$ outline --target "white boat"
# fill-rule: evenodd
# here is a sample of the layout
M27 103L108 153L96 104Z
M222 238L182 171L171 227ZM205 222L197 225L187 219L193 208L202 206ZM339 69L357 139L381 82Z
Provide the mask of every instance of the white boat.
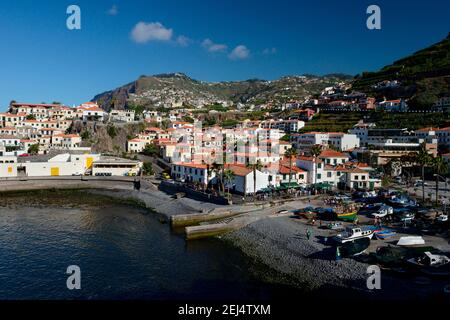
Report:
M448 215L447 215L441 214L443 215L440 215L435 219L440 222L444 222L448 221Z
M347 227L345 231L343 233L339 234L334 237L335 240L340 243L344 243L354 241L358 239L368 238L370 239L373 237L374 231L369 229L365 230L361 228L357 227Z
M397 243L397 245L402 246L421 245L425 244L425 243L424 239L420 236L404 236L406 237L401 237Z
M447 256L443 255L439 255L431 254L429 251L425 252L423 256L409 259L408 258L407 262L418 266L427 267L435 267L437 268L446 265L450 263L450 259Z

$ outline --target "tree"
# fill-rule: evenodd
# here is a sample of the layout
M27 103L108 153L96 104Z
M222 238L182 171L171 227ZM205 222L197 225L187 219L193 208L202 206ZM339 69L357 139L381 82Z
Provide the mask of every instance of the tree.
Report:
M26 116L26 120L36 120L36 119L35 115L31 114L29 114Z
M185 115L187 116L183 116L182 119L182 121L190 123L194 123L194 119L192 117Z
M228 199L229 201L230 191L230 184L234 181L235 175L233 171L229 169L225 169L223 174L224 180L226 183L228 187Z
M422 201L425 202L425 167L429 166L432 162L432 157L428 152L426 149L425 144L421 144L419 151L417 152L410 153L409 156L410 161L421 167L422 185Z
M89 131L88 130L84 130L81 134L82 141L83 140L88 140L90 137L91 136Z
M291 149L286 150L285 154L283 155L289 159L289 188L291 188L292 170L292 158L295 158L298 154L297 150L293 148L289 148Z
M117 136L117 128L115 126L111 125L109 127L108 125L107 131L108 135L113 139Z
M35 144L31 145L28 149L28 153L33 154L37 154L39 151L39 144Z
M434 158L432 162L433 169L436 175L436 206L438 205L438 201L439 181L439 175L444 175L448 173L448 165L444 158L441 156L437 156L439 157Z
M252 169L253 173L253 187L254 185L253 194L254 202L256 202L256 172L257 170L261 170L263 166L260 160L257 160L256 163L251 164L247 164L247 168L248 168ZM244 197L245 195L245 189L244 191Z
M317 171L316 173L317 167L317 157L321 154L322 150L321 146L319 145L315 145L311 148L310 152L313 157L314 166L313 170L314 174L314 185L316 184L317 180Z
M151 143L149 144L147 144L142 152L144 155L151 156L155 156L159 155L159 150L157 146L155 144Z
M390 186L391 184L392 186L392 177L389 175L385 175L387 174L383 175L381 181L382 187L386 188Z
M216 162L215 161L212 165L212 171L214 172L217 179L218 181L219 179L219 192L220 192L222 188L223 193L224 192L223 181L223 164L220 164Z
M151 162L144 162L143 165L142 169L145 175L153 175L154 173L153 167Z

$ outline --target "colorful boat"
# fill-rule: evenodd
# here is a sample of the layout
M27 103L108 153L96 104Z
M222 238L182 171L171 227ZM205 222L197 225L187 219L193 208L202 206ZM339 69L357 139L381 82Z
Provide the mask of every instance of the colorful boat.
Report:
M378 230L374 232L377 239L381 239L382 240L390 238L396 235L396 232L390 229L384 228L380 229L382 230Z
M357 212L345 212L343 213L336 213L337 219L344 221L347 221L352 222L356 220L357 216Z
M338 220L346 221L350 221L352 222L356 220L357 216L358 209L359 209L357 205L353 203L354 204L349 204L337 206L334 210L335 213Z

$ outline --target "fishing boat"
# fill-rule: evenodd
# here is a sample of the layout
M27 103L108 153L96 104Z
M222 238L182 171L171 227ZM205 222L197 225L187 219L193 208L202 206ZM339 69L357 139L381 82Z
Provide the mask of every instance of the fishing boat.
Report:
M414 258L408 259L407 262L413 265L420 267L432 267L437 268L445 266L449 264L450 260L447 256L443 255L433 254L431 252L427 251L421 256Z
M342 256L345 257L353 256L357 256L365 252L368 247L369 247L370 243L370 239L368 238L363 238L354 241L348 242L345 243L340 246L340 251Z
M338 206L334 209L334 211L338 220L347 221L355 221L357 217L358 207L357 205L353 203L353 204L342 205Z
M343 243L350 242L360 239L367 238L370 240L373 236L374 235L374 231L370 229L365 229L358 227L347 227L343 233L336 235L333 239L339 243Z
M393 196L389 201L389 203L396 206L405 207L414 207L418 204L417 203L416 201L405 196Z
M421 245L425 244L425 243L424 239L420 236L404 236L406 237L401 237L397 243L398 246L406 246Z
M342 223L340 222L334 222L327 224L327 228L333 230L343 230L345 229Z
M391 229L383 228L380 230L378 230L374 232L375 235L377 239L383 240L391 238L395 236L396 234L397 233L393 230Z

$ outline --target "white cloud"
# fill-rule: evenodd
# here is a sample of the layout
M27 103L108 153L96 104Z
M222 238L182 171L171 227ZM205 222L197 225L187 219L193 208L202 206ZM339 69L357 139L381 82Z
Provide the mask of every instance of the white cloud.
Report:
M205 39L202 43L202 47L206 49L209 52L222 52L227 50L227 45L223 44L217 44L213 42L213 41L209 39Z
M144 22L140 22L136 24L131 33L131 36L134 41L138 43L145 43L151 41L170 41L172 38L173 30L165 27L159 22L154 22L148 23Z
M245 59L249 57L250 53L250 50L244 45L237 45L239 46L235 47L229 55L229 58L233 60Z
M186 47L190 45L192 41L191 39L185 36L181 35L177 37L176 42L179 46Z
M272 55L277 53L277 49L274 47L272 48L266 48L261 52L265 55Z
M118 14L118 7L115 5L114 5L108 10L108 14L114 16Z

